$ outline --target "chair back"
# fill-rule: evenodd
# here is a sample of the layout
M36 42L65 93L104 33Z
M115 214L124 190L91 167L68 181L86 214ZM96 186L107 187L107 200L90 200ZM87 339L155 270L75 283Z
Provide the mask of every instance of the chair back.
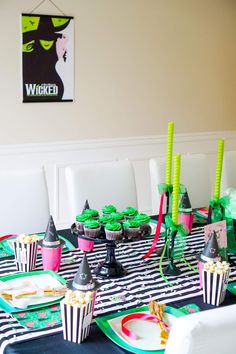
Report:
M193 208L199 207L208 206L211 193L211 189L210 176L207 158L207 156L203 154L187 154L181 156L181 163L180 182L186 186L188 191L189 197ZM165 182L165 175L166 163L165 158L161 157L162 158L154 158L150 159L149 164L151 183L152 205L152 213L155 214L157 213L159 207L160 197L158 190L158 184Z
M46 180L44 170L40 168L36 168L32 169L6 170L0 171L0 213L1 217L0 228L0 235L9 234L32 233L45 231L50 216L49 207L49 201Z
M197 354L201 353L208 354L214 353L215 354L220 354L224 353L231 354L235 354L235 337L236 315L236 305L231 305L205 311L181 317L176 319L171 328L170 333L166 347L165 354Z
M82 212L86 199L88 201L91 208L99 210L105 205L112 204L116 206L117 210L121 210L128 206L132 206L137 207L137 199L135 179L132 165L130 161L126 160L121 160L117 161L101 162L72 165L66 167L65 172L66 182L71 213L71 217L74 218L77 214Z
M228 151L224 153L224 157L222 173L221 190L222 194L227 188L231 187L232 188L236 188L236 151Z

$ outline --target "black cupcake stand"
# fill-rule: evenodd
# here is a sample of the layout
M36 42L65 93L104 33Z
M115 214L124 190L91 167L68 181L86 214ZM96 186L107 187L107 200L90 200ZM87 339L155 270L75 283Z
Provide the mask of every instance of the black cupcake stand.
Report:
M99 238L93 238L85 236L84 234L78 231L74 223L71 227L72 234L76 235L81 239L94 242L96 244L106 244L106 251L107 249L106 257L104 261L99 263L95 269L94 268L94 272L98 277L105 278L110 278L121 277L127 274L127 270L124 267L120 262L116 260L115 252L116 248L119 243L126 243L132 241L129 239L124 237L119 240L109 240L105 238L105 234L101 232ZM151 229L141 230L139 238L135 238L135 240L141 240L145 236L150 235Z

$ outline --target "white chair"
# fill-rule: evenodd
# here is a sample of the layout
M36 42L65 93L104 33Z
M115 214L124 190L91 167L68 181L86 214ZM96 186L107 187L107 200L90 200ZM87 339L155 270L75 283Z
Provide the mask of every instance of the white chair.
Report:
M209 310L189 315L176 319L171 328L170 333L166 347L165 354L220 354L224 353L231 354L235 354L235 338L236 316L236 305L232 305Z
M221 195L227 188L231 187L232 188L236 188L236 151L228 151L224 153L224 157L222 173L221 188Z
M180 182L186 186L187 188L191 203L193 208L200 207L208 206L211 193L210 173L209 172L208 163L206 155L202 154L187 154L181 156L181 163ZM165 182L165 177L166 161L164 157L162 158L154 158L150 159L149 164L151 183L152 205L152 213L156 214L159 208L160 196L158 190L158 184Z
M1 218L0 227L0 235L9 234L32 233L45 231L50 216L49 207L49 201L44 170L39 168L35 168L33 169L5 170L0 170L0 220Z
M131 162L127 160L121 160L117 161L101 162L72 165L65 168L65 175L68 194L68 198L71 211L71 217L75 218L76 214L81 213L87 199L91 208L99 210L105 205L112 204L116 206L118 210L121 210L128 206L132 206L137 207L136 185L133 168Z

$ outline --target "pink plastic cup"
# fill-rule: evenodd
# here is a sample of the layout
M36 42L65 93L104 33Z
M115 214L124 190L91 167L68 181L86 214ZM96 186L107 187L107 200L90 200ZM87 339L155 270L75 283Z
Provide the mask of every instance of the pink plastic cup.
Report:
M51 270L56 272L58 271L60 267L62 251L62 247L51 248L47 248L43 247L41 248L42 256L43 270Z
M85 240L79 237L78 238L78 248L83 251L88 252L92 251L94 246L94 242L93 241Z
M193 219L193 215L194 217L193 213L179 213L178 219L178 223L182 223L183 224L188 228L189 232L190 234L192 230Z

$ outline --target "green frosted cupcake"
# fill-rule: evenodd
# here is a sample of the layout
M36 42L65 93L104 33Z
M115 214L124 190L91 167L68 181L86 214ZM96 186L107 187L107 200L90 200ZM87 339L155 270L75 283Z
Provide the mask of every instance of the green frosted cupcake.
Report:
M133 219L128 219L130 220L126 220L123 224L124 229L124 233L125 237L129 239L129 240L140 237L140 224L137 220Z
M105 225L105 230L106 238L109 240L118 240L122 239L122 225L120 223L116 222L112 221L114 222L110 222Z
M117 211L116 207L113 205L105 205L102 209L103 215L108 215Z
M93 209L86 209L83 213L83 214L88 215L91 217L89 218L98 219L99 215L99 212L97 210Z
M114 220L115 221L122 223L125 219L124 216L125 215L121 212L113 212L115 213L111 213L110 215Z
M84 233L84 222L89 219L90 219L90 215L87 215L83 213L84 214L80 214L76 215L76 222L75 222L77 230L82 233L83 231Z
M84 222L84 234L86 237L97 238L100 236L100 229L101 229L100 225L98 221L93 219L89 219Z
M138 214L138 210L137 209L130 206L128 206L124 211L123 209L123 213L126 219L132 219Z
M140 232L141 236L151 235L151 230L152 230L150 225L149 224L151 220L150 216L149 216L146 214L141 213L137 215L136 215L134 219L135 220L139 222L140 226Z
M105 225L109 222L111 222L115 220L110 216L112 215L102 215L104 216L100 216L99 219L100 224L101 228L101 233L102 237L105 237Z
M114 218L110 215L103 215L101 216L100 216L98 220L100 223L100 224L104 225L108 223L109 222L114 221Z

